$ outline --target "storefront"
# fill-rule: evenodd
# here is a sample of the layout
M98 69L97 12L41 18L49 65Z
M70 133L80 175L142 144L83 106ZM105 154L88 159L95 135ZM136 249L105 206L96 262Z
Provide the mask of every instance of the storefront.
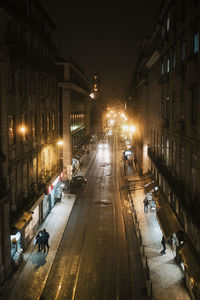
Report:
M32 219L32 213L28 211L25 211L19 220L14 225L14 227L10 236L11 246L11 257L14 264L14 265L18 266L20 263L22 259L23 255L23 249L25 249L27 244L29 240L29 237L27 236L26 229L29 225Z
M191 297L193 300L198 299L200 299L200 265L198 256L193 247L189 242L190 241L187 241L183 243L183 244L179 249L179 251L181 263L182 268L185 273L185 276L186 284L190 293Z
M158 192L156 198L154 197L156 203L157 211L157 219L163 234L163 235L168 242L170 242L173 253L175 257L177 256L177 252L178 248L181 244L183 242L182 237L183 239L183 229L181 225L175 215L168 202L165 201L160 192Z
M61 184L63 183L61 181L63 174L62 172L52 183L53 184L49 185L48 190L48 199L50 207L51 210L55 204L61 196L62 190Z
M18 231L14 234L10 235L11 247L11 258L15 266L17 266L19 265L21 261L23 256L22 241L22 237L20 231Z

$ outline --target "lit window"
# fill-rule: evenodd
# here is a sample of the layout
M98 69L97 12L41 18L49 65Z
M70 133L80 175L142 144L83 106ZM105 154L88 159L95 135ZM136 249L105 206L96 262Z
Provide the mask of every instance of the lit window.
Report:
M26 129L27 123L27 117L24 113L21 118L21 126L20 130L21 132L22 140L24 143L27 139L27 132L26 134L27 128Z
M194 54L198 53L199 51L199 33L198 33L194 35Z
M176 65L176 50L177 49L173 48L173 62L172 63L174 69Z
M161 73L163 76L164 72L164 62L162 62L161 69Z
M8 131L9 145L11 145L15 144L15 137L16 139L15 132L15 116L8 116Z
M170 15L168 13L166 25L166 30L169 31L170 27Z
M52 130L55 130L55 112L53 112L52 115Z
M169 166L169 139L166 139L166 165Z
M171 60L167 59L167 72L171 71L170 70L170 61Z

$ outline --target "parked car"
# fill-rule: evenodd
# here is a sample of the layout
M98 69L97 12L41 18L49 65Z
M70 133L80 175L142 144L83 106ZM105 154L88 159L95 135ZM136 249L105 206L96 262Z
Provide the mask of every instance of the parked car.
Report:
M87 183L87 179L83 176L78 175L73 177L72 178L70 182L70 188L74 188L83 186Z

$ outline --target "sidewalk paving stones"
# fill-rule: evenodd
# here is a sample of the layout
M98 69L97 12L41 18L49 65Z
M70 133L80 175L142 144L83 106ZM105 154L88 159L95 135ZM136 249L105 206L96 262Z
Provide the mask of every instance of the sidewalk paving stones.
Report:
M152 283L152 287L153 295L152 299L157 300L187 300L191 299L184 282L184 277L183 273L180 268L175 261L174 256L172 250L168 244L167 245L166 254L162 255L160 252L163 248L161 243L162 237L162 232L156 217L156 212L148 210L148 212L144 212L144 205L143 201L145 197L144 190L142 189L136 189L135 192L131 192L131 194L142 238L142 242L145 256L147 259L150 272L150 279ZM129 168L128 166L127 172L128 178L135 181L140 179L140 178L134 168Z
M75 201L76 196L74 195L63 192L62 201L57 203L52 210L41 227L46 229L46 231L50 233L49 244L49 251L45 253L37 252L38 248L36 244L35 246L32 241L30 245L24 254L25 265L21 271L20 274L16 274L13 278L9 283L11 292L10 294L0 299L12 299L21 300L38 299L41 294L48 276L50 270L52 265L64 231L66 227L70 214ZM14 278L18 275L18 277L14 283ZM26 290L29 294L27 296ZM9 287L6 289L9 290Z

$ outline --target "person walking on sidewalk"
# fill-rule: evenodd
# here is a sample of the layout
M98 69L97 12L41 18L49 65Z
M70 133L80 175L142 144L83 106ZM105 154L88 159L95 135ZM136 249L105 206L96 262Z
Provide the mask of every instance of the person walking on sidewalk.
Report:
M47 233L46 229L43 229L42 235L43 247L43 253L47 252L46 251L46 246L49 251L49 246L48 241L50 236L48 232Z
M42 251L43 249L42 232L43 233L42 231L39 231L36 237L36 243L38 246L38 252Z
M149 202L147 197L145 197L144 201L143 199L144 207L144 212L148 212L148 210Z
M164 237L163 235L161 243L163 246L163 248L160 253L162 254L166 254L166 242Z
M136 155L134 159L135 166L136 168L137 160Z

